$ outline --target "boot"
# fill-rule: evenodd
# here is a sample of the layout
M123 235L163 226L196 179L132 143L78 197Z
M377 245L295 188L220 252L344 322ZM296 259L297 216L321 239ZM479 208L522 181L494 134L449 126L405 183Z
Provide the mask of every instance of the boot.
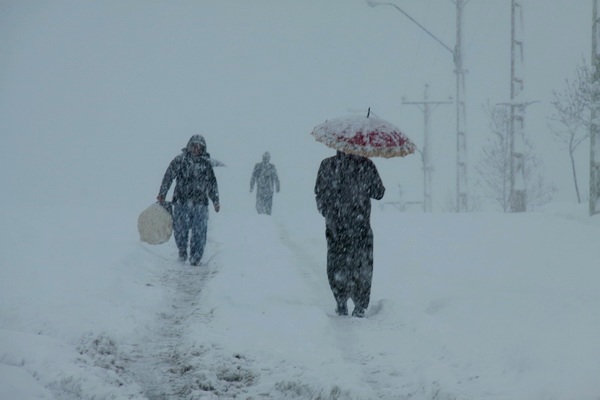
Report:
M337 306L335 311L337 315L342 316L347 316L348 314L347 304L346 303L338 302Z
M179 250L179 261L184 262L187 260L187 251L185 250Z
M361 307L355 307L352 313L352 316L355 317L361 318L365 317L365 309Z

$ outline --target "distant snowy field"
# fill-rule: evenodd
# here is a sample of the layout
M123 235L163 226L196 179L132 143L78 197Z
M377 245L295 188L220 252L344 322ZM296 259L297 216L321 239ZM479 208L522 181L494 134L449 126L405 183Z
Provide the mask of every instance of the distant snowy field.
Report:
M521 214L435 214L384 212L374 203L372 222L375 238L375 266L371 305L365 319L334 316L334 302L325 277L325 244L323 220L308 204L302 212L276 213L270 217L226 209L210 216L209 239L203 265L196 268L177 262L174 241L156 247L139 243L136 233L136 217L131 210L91 207L17 207L0 211L0 338L0 399L424 399L597 400L600 396L600 217L588 218L584 206L552 205L541 212Z

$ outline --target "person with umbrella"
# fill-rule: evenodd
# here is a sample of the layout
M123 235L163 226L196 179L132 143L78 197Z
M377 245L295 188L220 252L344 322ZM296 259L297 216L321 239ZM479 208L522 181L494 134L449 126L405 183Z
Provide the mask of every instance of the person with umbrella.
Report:
M347 302L350 298L355 306L352 316L363 317L369 304L373 267L373 235L370 225L371 198L379 200L384 196L385 188L373 162L365 157L337 151L337 154L322 161L319 168L315 188L317 207L320 213L325 217L327 248L327 272L329 283L337 304L336 311L337 315L348 315Z
M259 214L264 214L271 215L272 210L273 196L274 190L278 193L280 190L280 184L276 169L274 165L270 163L270 152L265 152L262 157L262 162L255 164L250 182L250 192L252 192L256 182L257 189L256 194L256 209Z
M207 236L208 208L208 199L212 201L216 213L220 210L218 185L210 159L209 155L206 150L206 143L203 135L192 135L183 151L171 161L164 175L157 198L161 205L165 205L165 198L174 179L176 182L172 201L173 207L173 226L175 241L179 251L179 260L185 262L188 257L188 238L190 252L189 256L190 264L194 266L199 265L205 248Z
M373 233L370 225L371 199L381 200L384 196L385 188L374 163L368 157L373 156L394 157L413 153L416 147L394 126L377 118L369 118L369 113L366 119L353 117L328 121L316 127L312 133L316 139L337 150L336 155L322 160L318 172L314 191L318 210L325 219L327 247L327 274L330 287L337 304L335 312L339 315L348 315L347 303L350 298L354 304L353 316L363 318L370 301L373 270Z

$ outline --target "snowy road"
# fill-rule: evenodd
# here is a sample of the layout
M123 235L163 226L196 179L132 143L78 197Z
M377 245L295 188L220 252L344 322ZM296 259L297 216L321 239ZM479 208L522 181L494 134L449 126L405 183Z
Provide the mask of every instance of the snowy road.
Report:
M600 221L585 216L585 209L514 215L433 215L374 212L375 264L371 305L365 319L336 316L325 272L326 247L322 219L315 213L271 217L223 212L211 217L205 265L195 268L179 263L173 241L157 247L139 244L128 220L110 210L69 209L26 209L0 214L2 222L13 229L0 238L5 263L0 271L0 399L47 400L187 400L207 399L336 400L442 400L461 399L512 400L596 400L599 394L600 348L600 296L597 292Z

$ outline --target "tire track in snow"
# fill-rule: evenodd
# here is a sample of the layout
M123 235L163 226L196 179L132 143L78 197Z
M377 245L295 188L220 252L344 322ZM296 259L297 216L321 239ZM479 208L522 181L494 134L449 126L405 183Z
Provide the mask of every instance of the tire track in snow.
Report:
M185 342L186 333L197 313L200 294L207 280L216 272L211 261L218 253L218 245L208 241L205 253L211 254L207 262L195 267L174 260L170 260L157 254L160 266L165 271L159 279L167 294L163 309L159 311L153 324L145 328L140 337L131 347L128 353L130 372L144 391L144 395L150 400L163 400L187 397L190 393L190 379L186 373L192 365L190 359L197 356L203 350L190 348Z
M290 250L294 256L294 265L297 269L299 273L314 290L318 300L325 311L334 310L334 300L328 284L324 261L322 262L317 261L307 249L292 240L285 226L282 222L276 221L275 225L278 232L278 236L284 246Z

